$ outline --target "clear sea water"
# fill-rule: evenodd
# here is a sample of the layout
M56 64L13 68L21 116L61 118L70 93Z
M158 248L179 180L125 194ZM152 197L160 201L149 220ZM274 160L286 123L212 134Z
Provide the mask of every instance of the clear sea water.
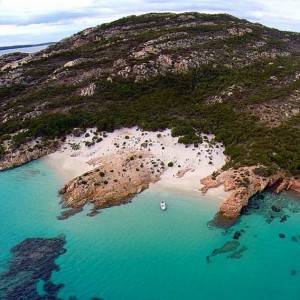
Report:
M131 204L107 209L93 218L86 216L88 209L64 221L60 221L55 218L61 211L57 191L63 184L62 180L41 159L16 169L0 173L0 272L6 270L7 262L11 257L10 248L29 237L55 237L62 233L66 235L66 252L55 261L60 266L60 270L52 274L52 282L65 284L58 295L62 300L74 296L81 300L97 297L107 300L122 299L130 300L176 299L222 299L226 300L245 299L300 299L300 242L291 237L300 235L300 216L298 212L288 212L289 217L286 222L280 222L278 217L268 224L262 213L255 213L242 217L239 223L229 230L210 228L207 224L218 210L218 204L209 198L201 197L196 198L148 190L136 197ZM208 257L216 249L233 240L233 234L242 228L244 232L238 240L240 247L245 250L240 258L229 258L230 252ZM285 194L278 196L265 192L265 199L277 201L298 201ZM168 202L168 211L162 212L159 208L159 203L162 199ZM285 238L279 238L279 233L285 234Z

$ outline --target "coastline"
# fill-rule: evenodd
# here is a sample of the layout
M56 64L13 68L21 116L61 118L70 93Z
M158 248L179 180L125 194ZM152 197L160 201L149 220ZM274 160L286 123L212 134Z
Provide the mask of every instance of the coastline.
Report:
M180 195L186 195L199 198L203 196L200 190L202 186L200 180L215 171L221 168L225 163L226 157L223 153L224 149L220 144L213 144L213 136L211 135L201 144L197 148L192 145L186 146L177 142L178 138L171 137L171 130L166 130L162 132L147 132L134 127L116 130L112 133L100 133L97 137L101 136L102 141L91 146L86 146L87 143L92 143L95 139L95 129L91 128L86 131L82 136L76 137L72 135L68 136L61 149L44 157L45 163L52 167L62 179L66 183L74 178L92 170L103 162L109 156L121 157L125 155L123 151L146 151L153 156L161 160L165 166L170 162L174 163L172 167L166 167L162 172L158 181L154 183L150 183L149 189L156 191L160 190L169 192ZM220 204L228 197L229 193L224 191L222 187L210 190L204 197L210 198ZM132 173L136 170L128 170Z
M90 166L79 160L75 160L70 156L60 151L59 151L52 153L45 156L41 158L49 167L53 168L58 175L65 183L78 176L92 169L91 166Z
M263 278L266 278L271 267L277 266L272 273L272 280L277 281L284 278L289 284L283 292L281 285L278 289L280 293L297 293L299 273L293 277L289 270L298 269L297 259L299 244L292 241L292 236L299 236L299 213L287 213L291 216L286 223L280 223L278 217L269 225L261 214L262 207L252 212L256 215L245 217L229 231L216 230L208 223L218 209L218 204L206 198L173 197L169 194L153 194L146 192L134 199L132 204L104 211L95 218L87 218L88 207L80 214L66 222L59 221L55 218L59 210L57 198L53 196L59 182L55 181L55 188L53 188L53 172L45 172L51 176L33 176L17 181L13 173L23 170L16 169L11 172L2 172L2 191L8 197L2 197L2 205L4 210L3 229L2 233L4 242L2 254L2 258L11 259L10 249L26 237L53 237L62 232L67 234L67 250L70 255L63 255L57 261L62 271L53 273L53 282L64 283L66 287L61 290L60 298L66 299L75 294L81 299L96 296L120 299L132 282L132 278L144 273L144 279L138 290L133 286L130 296L134 299L138 292L143 299L145 288L151 289L149 282L156 283L158 275L161 282L173 276L174 271L178 275L175 283L183 293L176 298L176 292L172 295L174 299L182 299L188 295L193 299L194 292L187 294L195 285L195 277L200 283L199 292L208 295L215 285L215 279L211 282L212 274L216 274L218 280L223 283L224 290L234 298L236 290L226 288L228 281L223 282L224 275L220 270L221 266L234 276L235 281L242 287L244 282L240 275L246 264L250 276L259 276L260 282L257 286L266 287ZM234 233L242 229L246 230L239 240L240 246L248 248L239 259L226 257L232 252L211 256L212 250L221 248L227 241L232 241ZM106 286L110 286L112 276L105 276L105 282L99 286L104 274L119 274L115 284L104 296L102 292ZM131 272L138 258L146 259L145 263L138 263L138 270L134 270L131 276L125 276L128 280L123 283L124 272ZM78 263L86 279L78 284L78 272L74 272L74 261ZM160 200L167 201L169 210L162 212L159 207ZM159 288L155 298L162 297L163 291ZM124 271L120 273L120 262L125 262ZM275 201L282 198L274 194L269 194ZM170 290L166 287L164 296L168 299ZM241 288L238 296L245 296L245 289ZM281 232L287 235L283 240L277 235ZM182 273L190 274L189 278L182 278ZM252 266L258 260L259 269ZM146 264L156 274L149 273ZM171 263L175 263L177 268L170 268ZM38 168L43 172L43 166L38 164ZM211 263L205 260L210 255ZM21 202L19 195L24 195ZM165 257L171 257L169 262ZM10 188L8 182L13 184ZM16 190L13 194L12 187ZM263 294L268 296L270 292Z
M111 133L99 132L94 128L88 128L85 132L80 131L66 137L65 142L61 144L60 149L44 157L44 161L57 172L64 184L58 193L62 195L62 207L69 209L62 211L61 219L65 219L81 211L86 204L93 204L89 216L94 216L102 209L127 203L136 195L147 189L155 191L166 191L174 194L191 196L200 199L204 196L218 204L220 208L214 219L215 225L219 227L231 227L239 217L242 208L247 205L249 200L252 196L268 187L275 187L275 192L292 189L300 192L300 182L292 178L286 178L281 170L268 177L256 174L256 170L264 170L263 166L242 167L237 170L231 169L224 171L220 171L226 160L223 146L215 142L213 135L202 135L203 143L196 145L186 145L178 143L178 137L172 137L170 129L159 132L150 132L135 127L118 129Z

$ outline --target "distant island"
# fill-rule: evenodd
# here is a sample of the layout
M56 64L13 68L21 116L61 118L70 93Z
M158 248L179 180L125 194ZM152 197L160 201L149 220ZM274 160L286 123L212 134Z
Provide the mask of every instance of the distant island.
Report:
M51 45L56 43L54 42L46 42L48 43L34 44L18 45L2 46L0 46L0 51L5 50L17 49L22 48L26 48L42 46Z
M194 12L181 13L154 13L123 18L110 23L87 29L33 54L13 53L0 58L0 171L12 168L51 153L65 152L65 157L57 168L62 170L63 162L68 161L85 165L80 174L73 174L73 179L61 189L65 207L72 210L61 218L69 217L87 203L94 203L93 215L100 209L129 201L133 195L159 180L171 172L171 180L196 174L198 188L204 193L220 186L231 193L221 207L215 223L224 224L236 220L251 197L267 188L272 188L277 192L290 189L300 192L300 34L291 32L284 32L226 14L202 14ZM174 154L180 143L181 154ZM107 153L102 151L109 144ZM181 163L179 157L185 157Z

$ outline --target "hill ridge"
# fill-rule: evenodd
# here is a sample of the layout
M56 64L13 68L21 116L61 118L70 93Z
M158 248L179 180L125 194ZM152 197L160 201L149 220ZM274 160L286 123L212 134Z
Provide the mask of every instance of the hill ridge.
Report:
M180 128L183 133L182 142L195 143L200 132L215 133L217 140L224 143L227 155L231 158L227 167L262 164L272 169L281 168L295 175L300 174L299 132L298 123L299 119L300 85L300 34L279 31L225 14L213 15L189 12L184 13L158 13L126 17L116 21L84 30L35 54L8 54L0 57L0 126L1 142L0 153L2 161L10 160L16 155L11 153L18 150L26 156L29 150L42 149L56 149L59 140L76 127L97 126L99 130L113 130L122 126L139 126L146 129L154 130L168 128Z

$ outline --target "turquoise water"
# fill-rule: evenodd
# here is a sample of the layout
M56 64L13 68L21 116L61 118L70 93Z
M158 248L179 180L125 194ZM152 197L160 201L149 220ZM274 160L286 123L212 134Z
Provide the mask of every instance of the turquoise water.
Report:
M131 204L104 210L94 218L86 217L87 210L64 221L57 221L56 216L60 214L59 198L56 191L64 184L59 177L40 160L16 169L0 173L0 271L7 269L7 261L11 258L10 249L28 237L55 237L62 233L66 236L66 252L55 261L60 266L60 270L52 274L52 281L57 284L61 283L65 285L58 294L59 298L64 299L74 296L81 300L97 297L107 300L112 299L192 299L300 299L300 243L298 239L300 232L300 216L298 210L288 211L287 222L280 222L280 218L276 218L270 223L266 222L266 216L258 210L242 218L239 223L227 231L208 227L207 222L211 220L218 209L218 205L213 201L204 197L195 198L148 190L136 197ZM235 241L240 244L236 251L212 255L213 250L222 247L227 241ZM284 194L279 196L265 193L265 199L283 203L287 200L297 207L298 203L289 196ZM167 201L169 207L165 213L159 210L159 202L163 200ZM233 239L234 232L244 230L238 241ZM242 249L240 258L227 258L232 254L237 254L238 249ZM285 238L279 238L279 233L285 234Z

